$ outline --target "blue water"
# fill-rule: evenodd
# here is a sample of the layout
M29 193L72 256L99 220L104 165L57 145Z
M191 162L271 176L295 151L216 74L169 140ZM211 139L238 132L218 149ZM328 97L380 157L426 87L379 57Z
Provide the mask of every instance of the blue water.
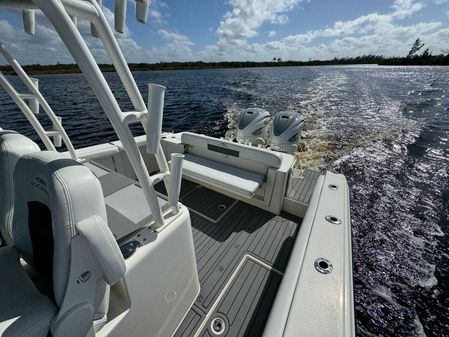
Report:
M305 116L306 122L303 138L305 152L298 153L298 168L315 167L345 174L351 189L351 211L353 230L353 248L356 324L357 336L449 336L449 119L449 67L405 67L342 66L338 67L309 67L140 72L135 74L138 84L146 99L148 82L167 85L164 125L166 132L191 130L215 136L233 135L237 112L251 106L263 107L272 112L289 109L300 111ZM63 117L64 126L76 147L114 140L114 133L95 98L81 75L39 76L41 89L58 115ZM1 127L14 129L35 138L33 131L4 92L0 91L2 115ZM132 109L114 74L107 74L115 94L124 110ZM136 126L136 134L143 132Z

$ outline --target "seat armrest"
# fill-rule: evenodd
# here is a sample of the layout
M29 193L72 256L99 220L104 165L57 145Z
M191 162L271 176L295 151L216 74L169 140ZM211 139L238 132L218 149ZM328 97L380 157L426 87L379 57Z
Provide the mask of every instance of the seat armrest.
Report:
M101 267L106 281L110 285L112 285L119 281L124 275L126 271L126 267L124 259L118 245L106 223L100 216L92 216L76 224L80 234L84 239Z

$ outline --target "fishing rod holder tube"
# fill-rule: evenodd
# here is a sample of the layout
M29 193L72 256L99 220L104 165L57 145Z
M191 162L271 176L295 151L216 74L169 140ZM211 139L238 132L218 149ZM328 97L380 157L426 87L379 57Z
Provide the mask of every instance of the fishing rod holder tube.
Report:
M149 0L137 0L135 1L136 5L136 18L139 22L144 23L146 23L148 18L149 6Z
M147 153L155 154L159 151L162 128L163 111L165 91L167 89L163 86L155 84L149 84L148 107L147 127L146 128L147 138L146 136Z
M126 19L126 8L127 0L115 0L114 14L115 18L115 30L120 33L124 32L125 23Z
M35 10L31 9L24 9L22 12L23 21L24 29L25 32L31 35L35 35Z
M179 153L172 153L171 156L170 179L169 189L168 194L168 203L174 214L176 214L179 212L178 203L179 199L182 180L182 175L183 163L184 155Z

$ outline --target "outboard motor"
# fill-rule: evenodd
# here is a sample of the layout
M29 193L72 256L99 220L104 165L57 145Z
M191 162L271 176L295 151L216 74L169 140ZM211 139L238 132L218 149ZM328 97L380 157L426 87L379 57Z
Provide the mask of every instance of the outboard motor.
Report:
M272 150L293 154L296 150L299 143L301 137L301 133L304 123L304 117L300 114L296 112L292 111L283 111L276 114L273 121L271 129L270 138L270 146Z
M250 144L256 146L260 144L265 144L267 136L268 131L268 127L270 119L270 115L268 111L260 108L249 108L244 111L240 114L238 123L237 128L237 142L244 144Z

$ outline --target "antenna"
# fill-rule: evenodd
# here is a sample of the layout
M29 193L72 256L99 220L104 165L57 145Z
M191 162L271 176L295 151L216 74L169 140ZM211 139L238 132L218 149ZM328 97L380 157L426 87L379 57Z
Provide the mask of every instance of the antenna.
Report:
M35 35L35 10L29 9L25 9L22 11L23 19L23 23L25 32L31 35Z

